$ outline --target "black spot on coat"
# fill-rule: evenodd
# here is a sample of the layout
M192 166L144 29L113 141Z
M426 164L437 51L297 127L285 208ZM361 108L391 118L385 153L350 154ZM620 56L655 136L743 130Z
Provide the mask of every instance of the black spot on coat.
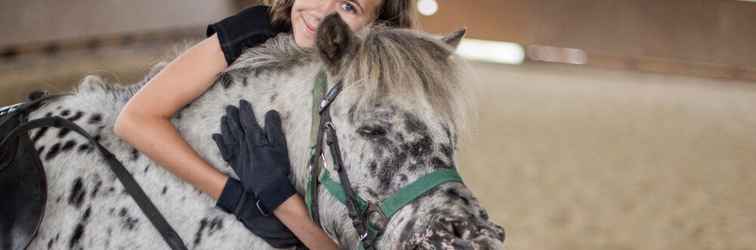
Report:
M431 168L434 169L447 169L452 168L454 167L437 157L433 157L431 160Z
M379 181L379 185L378 190L388 190L394 176L405 163L408 159L408 155L403 151L397 151L391 153L391 158L384 160L381 164L380 169L376 176Z
M400 239L399 237L400 242L408 242L410 241L414 231L414 227L416 220L417 219L413 218L412 219L408 221L403 230L400 234Z
M139 151L137 149L133 148L132 147L131 154L131 160L134 161L138 159L139 155ZM146 170L145 171L146 173Z
M453 188L448 188L450 189L445 190L446 195L452 200L454 200L461 199L464 203L466 206L470 206L470 201L465 197L458 192L459 191Z
M96 196L99 190L102 185L102 181L101 180L97 180L95 184L91 193L90 192L90 197L93 198Z
M97 113L96 113L92 115L91 115L88 121L89 124L94 124L98 123L102 121L102 115Z
M77 177L74 181L68 200L69 204L73 205L78 208L80 208L85 198L86 189L83 185L81 177Z
M50 128L48 127L41 127L43 128L39 128L39 129L34 135L32 138L32 141L36 143L47 131Z
M62 138L70 132L71 130L67 128L61 128L58 134L58 138Z
M121 208L119 211L119 217L121 217L122 227L123 228L127 230L134 230L139 220L138 218L131 217L128 212L126 208Z
M60 148L60 144L58 143L56 143L49 149L45 157L45 160L48 161L56 156L59 152Z
M453 152L452 147L448 144L440 144L439 143L441 152L446 156L448 160L453 161Z
M83 214L82 219L82 221L87 221L91 215L91 207L92 206L88 207L87 208Z
M69 140L64 143L64 144L61 148L61 152L69 151L70 150L75 146L76 146L76 142L73 140Z
M86 152L91 152L92 149L88 143L82 143L84 144L80 144L77 150L77 151L81 153Z
M210 221L208 232L208 235L211 235L216 232L222 229L223 229L223 219L221 218L215 218Z
M75 248L73 247L79 244L79 242L83 236L84 232L84 225L82 224L77 224L77 225L74 230L70 240L69 243L69 248Z
M483 209L482 208L479 212L479 216L484 220L488 221L489 220L489 216L487 212Z
M429 135L425 134L417 141L412 142L402 146L404 148L408 149L410 155L417 158L425 156L431 153L433 142Z
M224 89L228 89L231 85L233 81L232 77L229 74L225 73L223 74L221 74L218 78L218 80L221 84Z
M369 170L371 175L376 175L377 169L377 163L373 161L368 165L368 170Z
M200 220L200 223L199 228L195 235L194 243L195 247L201 243L203 230L207 227L208 223L208 222L207 218L204 218Z
M78 111L74 114L75 115L69 118L67 118L69 121L74 122L81 118L83 116L83 112L82 111Z
M405 122L405 126L408 132L413 133L426 133L427 135L428 129L428 128L416 115L409 113L404 113Z

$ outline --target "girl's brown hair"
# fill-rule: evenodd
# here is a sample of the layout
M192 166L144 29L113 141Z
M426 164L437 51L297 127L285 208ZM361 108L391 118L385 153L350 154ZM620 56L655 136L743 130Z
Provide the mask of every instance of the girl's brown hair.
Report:
M397 28L416 28L416 18L414 8L413 0L383 0L383 2L377 10L377 18L375 23ZM271 14L273 23L275 26L287 28L291 26L291 11L295 0L264 0L263 3L271 6Z

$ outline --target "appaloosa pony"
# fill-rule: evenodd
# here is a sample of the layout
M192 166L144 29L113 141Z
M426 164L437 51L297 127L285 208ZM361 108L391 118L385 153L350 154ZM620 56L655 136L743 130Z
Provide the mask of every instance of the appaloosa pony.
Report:
M250 100L259 118L266 110L275 109L281 114L292 164L292 180L300 194L304 195L309 176L307 165L310 154L310 138L312 130L313 84L320 72L325 72L329 88L338 82L344 86L328 110L341 152L344 168L355 193L368 202L376 204L434 170L456 170L454 154L464 113L458 60L452 53L462 36L462 31L441 40L421 32L375 26L355 34L336 16L330 16L322 22L315 49L303 49L296 46L291 36L282 34L255 48L248 50L218 78L217 82L203 95L179 111L171 120L179 132L201 156L227 175L236 176L223 159L210 135L218 132L225 105L238 105L240 99ZM67 129L40 128L29 133L44 165L48 180L47 205L43 222L29 249L166 249L165 243L97 153L83 138ZM32 113L30 119L48 116L61 116L78 124L117 156L189 247L193 249L271 249L269 245L248 231L235 217L216 208L214 200L191 185L179 179L120 139L112 131L113 123L119 111L134 93L163 66L157 65L143 82L123 87L108 84L95 76L86 77L74 94L50 102ZM380 249L503 249L504 230L492 222L471 192L462 182L447 182L436 186L399 209L384 224L385 228L375 244ZM345 206L321 186L318 190L318 215L326 232L344 248L355 249L360 241ZM332 180L339 180L329 154L324 154L327 169Z

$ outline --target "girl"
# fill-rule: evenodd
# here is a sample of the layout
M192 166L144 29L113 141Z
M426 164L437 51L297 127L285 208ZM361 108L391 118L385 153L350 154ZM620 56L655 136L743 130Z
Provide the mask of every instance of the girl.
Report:
M267 187L277 192L256 192L251 194L243 188L260 182L254 174L240 174L236 167L240 180L228 177L200 157L180 135L170 121L175 112L205 92L214 82L217 76L240 55L243 49L257 45L280 32L291 33L297 45L301 47L313 47L315 43L315 33L322 19L332 13L338 13L351 29L356 31L373 23L381 23L388 26L412 29L414 22L413 1L407 0L279 0L266 2L272 7L262 6L248 8L235 15L208 26L207 38L181 54L171 62L130 99L118 116L114 128L114 132L141 152L173 173L218 200L216 205L227 212L234 213L248 229L275 247L287 247L300 244L299 240L311 249L337 249L337 245L309 218L302 198L294 192L287 178L275 178ZM264 164L255 168L284 168L290 167ZM275 217L264 215L269 210ZM270 169L266 172L277 172Z

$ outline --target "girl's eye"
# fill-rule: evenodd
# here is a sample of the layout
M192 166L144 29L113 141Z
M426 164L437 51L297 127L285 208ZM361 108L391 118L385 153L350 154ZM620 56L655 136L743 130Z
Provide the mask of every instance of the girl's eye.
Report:
M347 1L346 1L341 4L341 8L345 11L349 12L350 13L357 13L357 9L356 8L353 4Z

